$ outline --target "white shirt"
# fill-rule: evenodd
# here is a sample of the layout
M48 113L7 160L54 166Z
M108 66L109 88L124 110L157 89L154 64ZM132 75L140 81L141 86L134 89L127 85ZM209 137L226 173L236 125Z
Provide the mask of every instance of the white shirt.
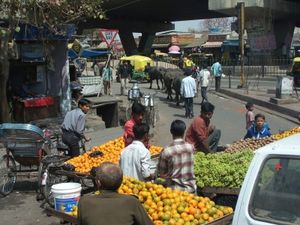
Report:
M150 176L150 172L151 156L149 151L144 145L141 141L135 140L125 148L124 148L122 152L121 151L120 161L119 163L122 170L124 176L129 176L138 179L142 181L146 178Z
M204 69L200 71L201 75L201 87L207 87L209 83L209 80L210 74L209 70L205 69Z
M195 79L191 76L187 76L182 80L181 85L180 94L185 98L190 98L194 97L197 92L196 89L196 84Z

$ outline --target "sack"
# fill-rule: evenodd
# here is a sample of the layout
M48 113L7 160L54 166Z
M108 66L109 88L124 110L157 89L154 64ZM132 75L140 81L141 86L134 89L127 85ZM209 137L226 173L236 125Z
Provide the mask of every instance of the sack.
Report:
M221 75L222 78L225 78L226 76L223 72Z

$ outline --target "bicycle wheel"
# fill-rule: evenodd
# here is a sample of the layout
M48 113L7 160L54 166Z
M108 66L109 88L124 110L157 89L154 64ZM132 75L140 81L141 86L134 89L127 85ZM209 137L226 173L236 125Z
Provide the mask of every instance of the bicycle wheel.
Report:
M12 192L14 185L16 181L16 165L15 161L12 156L8 155L4 155L0 161L0 194L4 195L5 196Z
M54 207L54 199L51 191L51 187L55 184L63 183L65 182L69 182L69 178L66 176L59 175L55 174L55 171L51 171L51 170L47 172L46 181L45 180L45 185L42 186L42 189L45 200L51 207Z
M38 174L38 184L40 193L37 197L37 198L41 198L52 207L54 207L54 200L52 195L51 190L52 185L69 181L68 177L66 176L59 175L54 172L59 169L60 169L60 164L64 162L66 158L65 156L54 155L52 156L44 157L40 164Z

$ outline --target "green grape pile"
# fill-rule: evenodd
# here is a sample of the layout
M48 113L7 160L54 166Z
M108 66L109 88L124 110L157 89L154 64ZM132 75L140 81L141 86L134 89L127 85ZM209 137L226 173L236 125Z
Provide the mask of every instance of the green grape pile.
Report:
M240 188L245 176L251 161L254 155L253 151L249 150L245 150L245 151L233 153L225 153L209 154L205 155L204 153L200 152L195 155L194 167L197 184L198 188L209 187L219 187L236 188Z

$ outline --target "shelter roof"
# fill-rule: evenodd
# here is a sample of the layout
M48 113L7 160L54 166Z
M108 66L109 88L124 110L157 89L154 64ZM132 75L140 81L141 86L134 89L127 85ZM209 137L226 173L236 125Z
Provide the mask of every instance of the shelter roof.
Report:
M217 42L209 42L209 41L205 43L201 46L204 48L217 48L222 46L223 42L215 41Z

